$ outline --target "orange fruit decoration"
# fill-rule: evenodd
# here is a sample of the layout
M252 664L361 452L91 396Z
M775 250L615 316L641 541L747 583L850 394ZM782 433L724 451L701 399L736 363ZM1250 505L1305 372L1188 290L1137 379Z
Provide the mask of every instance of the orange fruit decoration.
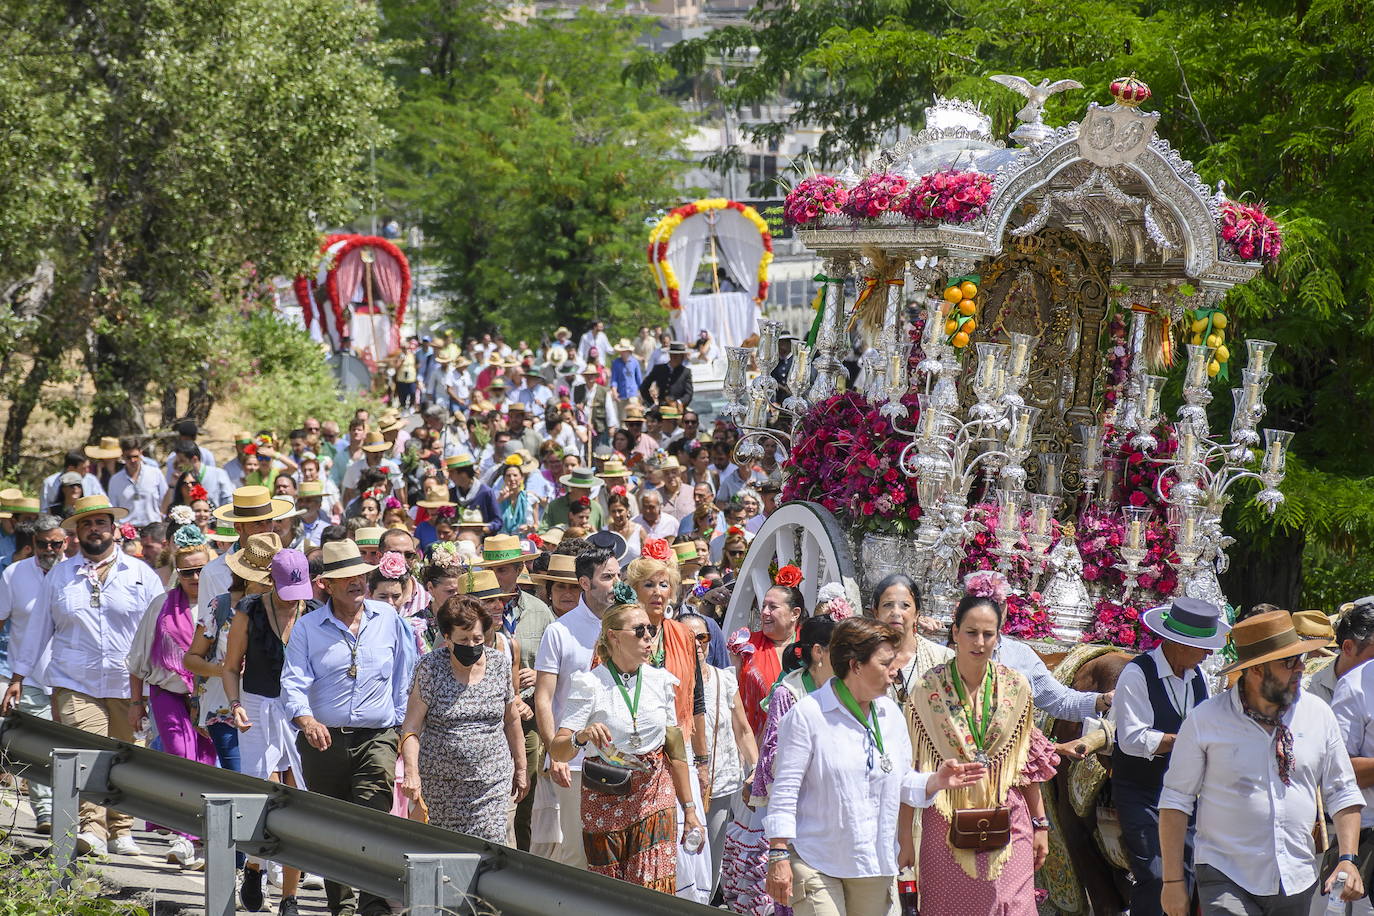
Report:
M963 298L971 299L978 294L978 287L971 281L963 281L959 286Z
M956 284L946 288L944 292L944 299L951 303L957 303L960 299L964 298L961 288Z
M958 303L958 308L961 315L966 316L970 316L974 314L976 310L976 305L974 300L965 298Z

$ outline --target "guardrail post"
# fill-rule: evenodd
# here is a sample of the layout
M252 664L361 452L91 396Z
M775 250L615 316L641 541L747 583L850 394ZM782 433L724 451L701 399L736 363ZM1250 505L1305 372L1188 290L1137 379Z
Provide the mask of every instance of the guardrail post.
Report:
M477 873L483 857L477 854L421 855L406 855L406 889L405 910L408 916L451 916L474 913L470 896L475 890Z
M53 770L52 787L53 794L52 847L53 862L61 872L60 885L65 888L70 882L69 870L76 856L76 838L79 831L79 806L81 794L95 790L108 791L110 769L115 757L115 752L76 749L54 748L51 752Z
M204 898L206 916L235 916L236 842L260 842L264 839L266 818L271 799L269 795L247 794L204 794L203 841L206 865Z

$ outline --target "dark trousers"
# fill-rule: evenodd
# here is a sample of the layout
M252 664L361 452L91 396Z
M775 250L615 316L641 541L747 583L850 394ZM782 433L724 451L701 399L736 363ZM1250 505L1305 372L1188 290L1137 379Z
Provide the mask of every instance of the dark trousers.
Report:
M1158 808L1160 789L1143 786L1115 778L1112 782L1112 793L1134 879L1129 908L1131 916L1162 916L1161 898L1162 888L1162 862L1160 846ZM1184 864L1185 876L1190 894L1193 887L1193 824L1191 818L1185 840Z
M517 848L523 851L529 851L531 844L531 820L537 775L542 764L543 748L538 732L532 721L526 724L526 730L524 734L529 788L525 796L516 806L514 825Z
M400 407L407 407L411 406L415 403L416 387L416 382L395 382L398 404Z
M1204 916L1307 916L1318 882L1294 894L1257 895L1250 893L1228 878L1224 873L1209 865L1203 864L1197 870L1199 897Z
M329 728L331 743L328 749L320 752L310 745L303 734L296 736L305 782L311 791L383 812L391 811L397 750L397 736L395 729ZM336 916L356 912L366 916L391 913L390 907L384 898L362 891L355 896L353 888L326 880L325 888L329 911Z

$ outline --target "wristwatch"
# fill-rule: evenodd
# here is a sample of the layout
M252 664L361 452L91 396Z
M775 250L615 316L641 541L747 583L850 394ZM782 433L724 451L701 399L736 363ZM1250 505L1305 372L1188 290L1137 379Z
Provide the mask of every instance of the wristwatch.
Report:
M1358 864L1358 858L1356 854L1344 854L1337 857L1337 862L1348 862L1354 864Z
M1047 831L1050 827L1050 823L1048 819L1044 817L1037 818L1031 818L1032 827L1036 830L1043 830Z
M581 733L575 732L572 737L572 742L574 746L580 749L585 748L588 742L584 740L579 740L577 735Z

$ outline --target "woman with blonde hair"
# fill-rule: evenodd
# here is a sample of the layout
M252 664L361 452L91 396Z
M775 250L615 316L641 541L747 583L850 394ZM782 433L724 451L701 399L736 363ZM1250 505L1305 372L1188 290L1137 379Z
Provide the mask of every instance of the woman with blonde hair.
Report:
M703 842L704 834L683 738L677 719L676 676L650 664L659 629L638 604L620 603L605 612L595 651L602 664L575 675L561 723L549 750L553 761L568 762L585 748L581 803L584 848L591 871L670 894L677 890L677 842L694 845ZM682 834L676 832L675 804L686 810Z
M676 680L675 698L677 719L686 743L691 749L697 779L693 788L693 798L701 806L697 812L704 813L710 793L709 744L705 721L705 690L700 656L696 650L695 635L691 629L668 616L680 584L677 564L668 560L673 554L665 539L648 538L642 544L642 556L628 564L625 573L626 581L634 591L638 602L657 631L649 659L650 664L668 671ZM711 851L704 848L694 852L684 849L679 852L677 895L707 903L714 885Z

